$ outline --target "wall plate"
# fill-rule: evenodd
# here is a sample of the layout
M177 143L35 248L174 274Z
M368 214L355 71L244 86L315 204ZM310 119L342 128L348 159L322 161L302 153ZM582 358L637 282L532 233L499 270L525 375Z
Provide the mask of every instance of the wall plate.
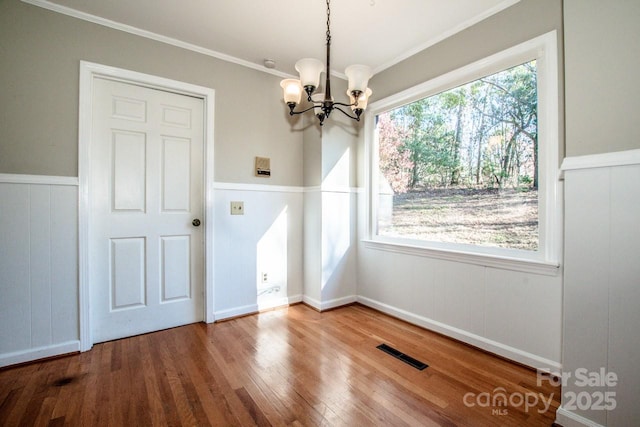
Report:
M230 204L230 211L231 215L244 215L244 206L242 201L231 201Z

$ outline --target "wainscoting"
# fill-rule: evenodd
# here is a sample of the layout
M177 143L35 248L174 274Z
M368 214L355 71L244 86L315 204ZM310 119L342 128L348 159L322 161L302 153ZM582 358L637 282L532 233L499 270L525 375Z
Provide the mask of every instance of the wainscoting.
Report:
M566 158L563 164L565 179L565 274L563 302L563 373L571 375L563 387L563 405L558 411L558 422L566 427L577 426L598 426L637 425L640 415L637 397L640 393L640 371L637 365L640 354L640 334L636 331L640 325L640 203L640 149L630 151ZM571 403L570 395L583 393L582 398L605 392L615 393L616 410L581 409ZM575 378L578 369L594 372L604 371L617 374L618 381L614 387L584 387Z
M78 257L78 179L74 177L58 177L0 174L0 313L0 367L79 350ZM303 235L302 220L303 187L215 183L214 252L207 254L207 262L213 263L215 274L213 299L216 320L232 317L301 301L303 292L302 277ZM245 213L241 216L231 216L229 209L229 201L244 201ZM261 275L267 272L267 280L263 281Z
M303 289L302 275L303 255L303 187L229 183L216 182L214 186L215 221L214 230L214 299L215 321L302 301ZM243 215L230 215L230 205L231 201L241 201L244 205Z
M79 350L78 299L78 203L78 178L0 174L0 274L0 367L12 364Z
M358 302L413 323L532 367L559 372L561 365L562 274L548 275L521 272L374 249L362 244L359 249Z
M435 330L529 365L554 369L559 369L562 277L517 272L391 253L360 247L357 254L358 271L347 274L335 293L324 295L326 304L358 301L409 321ZM0 296L1 319L0 366L78 350L77 179L69 178L3 175L0 182L2 250ZM317 194L304 188L247 184L215 183L214 254L207 254L207 262L214 262L214 298L215 319L219 320L307 299L313 306L314 296L304 283L303 266L306 242L304 236L312 225L303 221L303 208L307 195ZM240 216L230 215L230 201L243 201L245 214ZM340 259L331 265L337 272L344 268L344 260ZM354 226L344 235L347 243L353 239ZM327 283L333 283L337 278L327 274ZM265 271L269 278L263 283L261 276ZM343 211L337 207L331 216Z

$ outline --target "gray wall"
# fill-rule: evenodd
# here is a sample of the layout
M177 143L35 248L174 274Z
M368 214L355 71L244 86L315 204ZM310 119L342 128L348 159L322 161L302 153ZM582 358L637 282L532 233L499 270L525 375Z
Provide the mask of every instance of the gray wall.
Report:
M454 35L384 71L374 76L370 84L374 91L372 101L373 102L446 73L555 29L560 32L559 57L562 58L561 41L562 15L562 0L521 0L519 3L461 32ZM562 61L558 67L562 69Z
M640 2L636 0L603 1L599 0L564 0L565 27L566 127L566 151L568 156L572 156L619 151L640 148L640 129L637 116L640 111L640 87L637 80L640 63Z
M56 13L15 0L1 0L0 5L0 111L0 173L70 176L77 176L79 61L86 60L213 88L216 92L215 119L215 181L287 185L302 185L302 132L292 132L281 96L278 77L196 53ZM270 157L273 174L269 181L254 177L252 170L255 155Z

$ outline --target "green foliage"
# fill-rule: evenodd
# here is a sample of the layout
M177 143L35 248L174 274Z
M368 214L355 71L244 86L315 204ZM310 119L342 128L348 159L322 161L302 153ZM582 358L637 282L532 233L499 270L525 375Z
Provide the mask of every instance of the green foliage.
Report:
M395 109L379 116L380 169L396 193L417 187L444 187L452 185L517 188L525 184L537 189L537 91L535 60Z

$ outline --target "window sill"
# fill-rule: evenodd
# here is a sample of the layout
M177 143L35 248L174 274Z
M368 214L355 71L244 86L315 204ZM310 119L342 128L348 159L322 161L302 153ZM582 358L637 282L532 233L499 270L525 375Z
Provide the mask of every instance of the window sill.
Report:
M490 254L484 254L445 249L425 247L401 243L391 242L385 242L376 240L362 239L365 248L370 249L403 254L463 263L477 265L494 268L550 276L558 276L560 268L558 263L527 259L515 258Z

